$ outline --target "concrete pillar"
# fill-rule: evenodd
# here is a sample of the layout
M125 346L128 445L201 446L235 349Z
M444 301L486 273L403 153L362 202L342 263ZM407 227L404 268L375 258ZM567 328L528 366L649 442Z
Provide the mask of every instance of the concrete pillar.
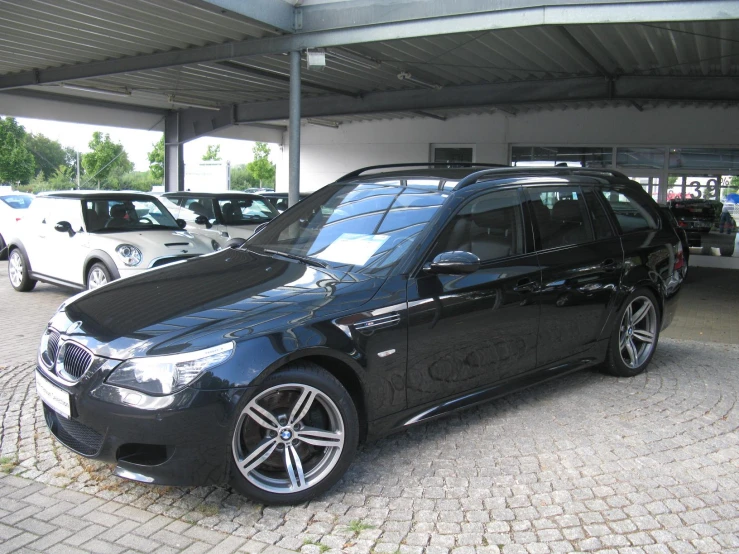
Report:
M184 171L183 144L180 140L180 115L178 111L173 111L166 115L164 136L165 148L164 175L165 173L165 191L168 192L184 191Z
M300 51L290 51L289 116L289 179L288 206L292 206L299 201L300 177L300 130L301 108L301 56Z

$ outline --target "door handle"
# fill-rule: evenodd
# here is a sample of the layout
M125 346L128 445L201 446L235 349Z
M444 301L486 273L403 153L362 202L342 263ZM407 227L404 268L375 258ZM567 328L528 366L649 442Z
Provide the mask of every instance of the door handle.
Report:
M601 263L601 267L606 271L612 271L616 269L617 268L617 264L615 260L611 258L608 258Z
M517 282L516 286L512 287L515 292L520 292L524 293L533 292L538 289L538 284L534 281L527 278L523 278Z

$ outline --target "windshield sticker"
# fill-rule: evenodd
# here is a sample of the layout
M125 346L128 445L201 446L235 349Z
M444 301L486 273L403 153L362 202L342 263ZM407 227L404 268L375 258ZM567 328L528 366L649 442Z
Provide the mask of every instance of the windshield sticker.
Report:
M343 233L331 244L322 251L313 255L313 257L327 261L345 264L362 266L371 258L388 239L390 235L370 235L350 233Z

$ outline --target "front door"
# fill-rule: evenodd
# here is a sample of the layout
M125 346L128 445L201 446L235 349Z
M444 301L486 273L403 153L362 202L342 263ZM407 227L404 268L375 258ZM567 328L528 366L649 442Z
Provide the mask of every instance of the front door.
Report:
M421 274L408 283L409 344L407 390L409 405L418 405L454 395L518 375L534 368L536 364L536 345L539 322L539 307L536 297L540 281L540 273L536 255L527 244L526 227L517 189L485 193L472 199L464 205L440 234L429 260L442 252L463 250L474 253L482 260L481 269L469 275L439 275Z
M82 205L79 199L69 199L53 198L51 202L51 208L47 217L46 249L48 253L48 265L38 271L54 278L78 285L84 285L86 277L84 273L84 262L88 252L89 238L84 226L82 212ZM72 233L55 231L55 225L62 221L66 221L71 224Z
M541 306L541 320L538 337L538 363L540 367L571 358L594 346L601 336L617 296L623 262L623 252L620 240L613 228L604 206L591 189L577 186L543 186L528 188L529 210L535 223L538 256L542 271Z

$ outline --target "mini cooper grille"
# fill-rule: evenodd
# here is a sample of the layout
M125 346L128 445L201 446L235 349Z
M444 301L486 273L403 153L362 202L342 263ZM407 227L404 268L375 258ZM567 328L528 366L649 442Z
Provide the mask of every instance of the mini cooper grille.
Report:
M49 336L46 353L48 358L49 366L53 365L56 359L57 354L59 345L60 335L58 331L51 329L49 332Z
M44 405L44 413L47 425L56 438L65 445L71 449L83 455L92 456L96 454L100 451L103 441L103 436L92 429L82 424L75 420L65 418L56 414L55 412Z
M86 350L80 346L74 343L66 343L62 345L57 362L57 369L60 374L63 373L74 379L80 379L88 369L92 362L92 355Z

